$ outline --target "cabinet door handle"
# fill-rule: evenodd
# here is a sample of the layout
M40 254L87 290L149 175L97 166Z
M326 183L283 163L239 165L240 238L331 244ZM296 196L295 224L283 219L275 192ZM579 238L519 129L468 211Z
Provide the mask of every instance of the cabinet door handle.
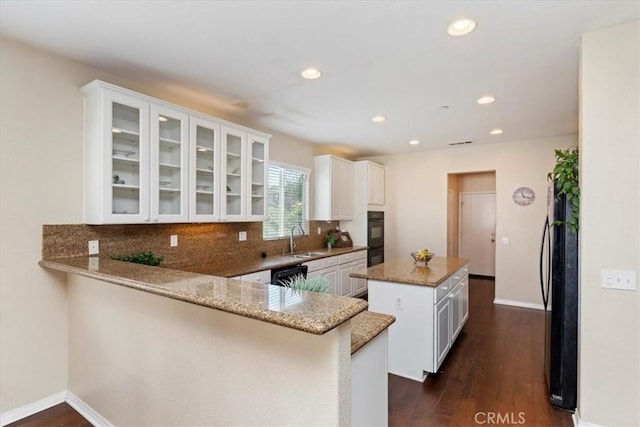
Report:
M448 298L449 297L451 299L452 299L456 296L453 294L449 294Z

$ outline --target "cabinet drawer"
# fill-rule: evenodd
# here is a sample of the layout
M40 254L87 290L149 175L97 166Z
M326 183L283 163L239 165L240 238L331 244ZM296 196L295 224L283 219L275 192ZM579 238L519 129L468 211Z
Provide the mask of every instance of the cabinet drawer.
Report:
M235 277L237 279L244 281L266 284L270 283L271 279L271 270L266 270Z
M367 252L363 250L340 255L338 257L338 264L341 265L346 263L364 259L367 257Z
M440 301L450 292L452 288L458 282L453 282L453 278L449 278L439 285L437 286L436 291L436 297L434 301L434 305Z
M331 267L338 265L338 256L331 256L333 257L328 257L315 260L309 261L303 264L304 265L308 266L308 272L311 272Z

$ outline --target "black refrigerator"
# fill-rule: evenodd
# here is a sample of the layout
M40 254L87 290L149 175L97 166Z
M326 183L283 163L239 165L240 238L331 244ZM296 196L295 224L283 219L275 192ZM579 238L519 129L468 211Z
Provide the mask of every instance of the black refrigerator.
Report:
M578 235L570 231L565 225L556 221L565 221L571 213L571 205L563 195L559 196L555 185L551 185L547 196L548 212L543 231L540 258L540 281L542 297L545 310L545 373L550 401L552 405L573 411L576 407L577 394L578 309Z

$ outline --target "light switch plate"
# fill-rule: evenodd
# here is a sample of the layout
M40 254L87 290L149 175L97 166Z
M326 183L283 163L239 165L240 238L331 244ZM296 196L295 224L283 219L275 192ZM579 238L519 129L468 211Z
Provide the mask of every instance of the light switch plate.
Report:
M509 245L510 243L510 241L508 237L502 237L501 240L501 244L504 245Z
M603 269L601 272L601 284L602 288L636 291L637 288L636 281L636 272L634 271Z
M239 241L246 241L247 239L247 232L245 231L240 231L239 234Z

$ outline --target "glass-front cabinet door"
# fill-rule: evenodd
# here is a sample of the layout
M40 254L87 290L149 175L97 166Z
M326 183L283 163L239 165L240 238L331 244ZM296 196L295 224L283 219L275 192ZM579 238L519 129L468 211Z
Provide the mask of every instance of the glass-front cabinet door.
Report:
M267 191L268 162L269 140L259 136L248 134L248 143L247 148L248 152L247 161L247 185L248 209L247 220L252 221L262 221L266 219Z
M108 161L107 171L110 183L108 191L105 192L104 215L105 222L116 223L137 223L149 221L149 130L148 126L149 104L123 94L105 92L104 101L107 105L105 109L106 116L104 132L108 135L105 139L108 143L103 146L107 152L105 157Z
M220 221L220 161L219 157L220 149L220 126L214 122L191 115L190 122L190 162L191 166L190 193L190 220L195 222Z
M150 180L151 222L188 222L188 150L189 146L188 135L189 116L184 112L163 106L151 104L151 172Z
M239 221L246 220L246 132L225 126L222 126L222 143L221 156L222 190L224 195L221 199L221 221Z

